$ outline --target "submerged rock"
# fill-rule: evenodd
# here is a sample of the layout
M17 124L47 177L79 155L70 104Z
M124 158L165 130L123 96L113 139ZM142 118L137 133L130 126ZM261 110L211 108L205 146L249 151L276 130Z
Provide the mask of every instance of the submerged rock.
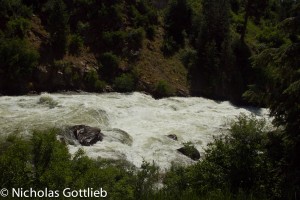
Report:
M178 140L178 139L177 135L173 134L169 134L168 136L167 134L167 137L176 141Z
M192 145L184 145L184 147L177 149L177 151L192 159L193 160L197 161L198 160L200 159L200 154L198 150Z
M86 146L90 146L94 144L99 141L102 141L104 136L99 128L92 127L84 125L76 125L71 127L70 126L70 130L74 135L75 137L81 145Z

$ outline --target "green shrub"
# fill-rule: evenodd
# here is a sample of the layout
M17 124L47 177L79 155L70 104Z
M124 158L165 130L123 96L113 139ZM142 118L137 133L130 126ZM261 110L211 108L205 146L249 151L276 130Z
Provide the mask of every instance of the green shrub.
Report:
M169 56L173 55L178 49L179 48L177 44L173 39L172 37L166 37L163 42L161 49L164 54L164 55Z
M227 134L216 137L212 143L210 143L205 151L205 158L202 162L197 164L194 169L195 180L195 184L194 186L198 193L203 193L208 189L210 190L219 188L220 189L228 189L234 193L238 193L240 191L249 192L258 197L264 197L268 194L272 194L275 190L279 180L278 180L267 154L266 143L267 139L266 134L266 128L265 121L256 119L253 115L251 118L245 115L240 115L237 120L231 123L228 136ZM197 180L200 180L197 184Z
M99 92L105 91L104 90L106 85L105 81L100 80L96 80L96 82L94 84L94 89Z
M119 59L116 55L111 52L105 52L107 53L103 53L100 57L100 61L102 65L100 69L101 76L106 80L109 80L116 75L117 71L118 71L119 65L120 60Z
M158 182L159 178L159 169L153 162L153 164L143 161L143 163L141 166L141 170L139 171L138 172L135 178L136 178L135 189L134 193L135 195L135 199L152 199L151 196L152 195L154 194L154 191L156 191L155 184Z
M75 34L70 36L69 45L69 50L70 54L77 55L79 55L83 47L83 44L84 42L81 36L77 34Z
M68 68L71 68L72 64L73 63L63 60L54 60L52 67L54 69L58 71L58 70L63 71L64 71Z
M30 8L23 4L22 0L1 0L0 3L0 17L4 19L6 18L13 17L18 17L18 16L26 18L30 18L32 15L32 11Z
M72 183L72 171L69 170L71 166L70 160L71 158L67 146L57 140L56 137L60 130L56 129L51 129L46 131L34 131L31 139L31 143L33 148L32 152L33 160L34 171L34 176L35 187L40 188L48 188L54 190L67 187Z
M1 140L0 163L0 186L8 189L17 188L40 190L46 188L50 190L57 190L61 191L66 188L78 189L89 188L97 188L101 187L106 190L111 199L129 199L133 200L135 195L145 195L142 193L135 194L136 187L142 187L143 191L150 191L153 186L153 179L152 168L145 166L142 171L137 173L140 177L133 173L133 166L121 161L111 161L102 159L94 160L88 158L82 150L78 150L72 158L68 150L67 146L63 143L56 139L57 135L63 131L59 129L48 129L41 131L34 131L29 141L15 136L9 136L5 142ZM64 199L63 196L57 199Z
M16 188L23 187L28 188L31 184L31 176L32 166L27 163L31 160L31 149L28 143L23 139L16 135L10 135L6 141L1 140L0 162L0 183L1 187L12 188Z
M87 32L90 28L90 24L87 22L83 23L85 22L79 21L77 24L77 29L80 34L83 34Z
M146 30L146 34L148 39L153 40L155 36L156 32L156 27L152 25L152 26L147 27Z
M118 91L125 92L132 92L135 88L135 80L132 74L122 74L122 75L116 78L115 78L114 82L114 86Z
M258 41L267 45L268 47L273 48L277 48L284 44L286 42L286 38L285 38L283 33L278 31L279 30L269 28L265 28L257 37Z
M140 48L142 47L144 38L145 38L145 32L143 28L137 28L139 29L134 29L130 31L128 35L128 39L131 47L132 45L135 49Z
M99 79L98 76L97 72L95 70L92 70L88 71L84 78L87 84L87 85L92 86L93 86L95 82Z
M124 44L127 37L127 33L123 31L115 31L113 32L103 32L102 35L102 40L106 47L110 49L113 48L119 48L123 47Z
M192 49L185 49L180 52L180 59L182 63L188 70L192 68L197 62L198 57L197 52L196 50Z
M26 33L30 28L30 21L24 18L20 17L21 18L11 19L7 24L7 31L10 36L15 37L15 36L20 38L24 38L26 34Z
M94 90L99 91L99 92L104 90L105 86L106 85L104 81L99 80L99 76L97 72L95 70L91 70L86 74L84 79L88 89L90 90Z
M67 10L66 5L64 1L56 0L52 0L47 2L45 6L45 10L49 15L47 19L48 20L47 27L49 30L50 35L50 39L52 50L56 58L62 58L64 55L67 49L68 24L69 18Z
M158 98L165 97L169 96L173 94L173 89L171 87L166 81L162 80L158 82L155 89L155 96Z
M36 66L39 58L39 55L37 51L32 48L31 47L28 43L27 41L17 38L13 39L0 39L0 67L3 71L6 77L7 78L12 80L21 78L31 73L32 69Z

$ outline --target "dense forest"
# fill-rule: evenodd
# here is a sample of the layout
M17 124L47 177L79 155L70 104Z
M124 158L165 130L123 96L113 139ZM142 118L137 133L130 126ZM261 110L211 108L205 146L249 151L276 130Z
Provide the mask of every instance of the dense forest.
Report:
M93 92L105 92L116 91L120 92L143 91L149 93L158 98L169 96L201 96L219 100L229 100L236 104L248 104L264 106L270 109L274 125L272 130L266 128L264 121L242 115L230 125L229 133L216 138L207 148L203 159L196 164L188 167L174 166L167 172L161 173L154 164L146 163L139 169L135 169L129 164L116 161L98 160L91 160L80 151L72 158L65 146L55 139L58 130L49 130L46 135L35 131L31 139L27 139L11 136L1 141L0 154L0 187L47 188L59 189L67 186L75 188L95 187L99 184L109 189L110 199L300 199L300 160L298 156L300 149L300 3L296 0L121 0L0 0L0 93L6 95L15 95L46 91L83 90Z

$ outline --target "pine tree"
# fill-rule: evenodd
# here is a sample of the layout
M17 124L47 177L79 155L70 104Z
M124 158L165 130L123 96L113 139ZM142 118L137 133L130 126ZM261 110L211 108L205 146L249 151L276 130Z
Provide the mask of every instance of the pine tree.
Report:
M202 4L203 10L202 21L199 32L196 47L198 53L199 61L198 59L199 66L194 66L190 73L192 76L192 91L198 95L203 95L218 98L223 98L220 89L223 85L223 75L230 64L229 60L226 60L226 55L231 52L229 38L230 38L229 27L230 26L229 17L230 8L228 0L203 0Z
M56 57L61 58L65 54L67 47L68 24L68 18L69 18L66 11L66 6L62 0L50 0L47 4L49 11L48 26L50 34L50 37L52 49Z
M286 19L281 23L281 27L294 39L289 44L276 48L266 49L253 58L253 66L260 69L263 76L260 85L253 86L244 94L248 99L262 103L268 106L270 110L270 115L274 117L274 124L284 129L285 154L282 159L283 163L281 167L282 173L285 177L285 185L287 192L293 195L299 193L300 183L300 163L298 154L300 151L300 40L298 38L300 34L300 5L299 2L296 6L294 11L295 15Z
M167 33L167 37L172 37L177 44L182 45L184 44L184 36L183 32L189 33L190 31L192 19L192 10L189 5L187 1L188 0L172 0L168 10L167 11L165 18L165 28Z

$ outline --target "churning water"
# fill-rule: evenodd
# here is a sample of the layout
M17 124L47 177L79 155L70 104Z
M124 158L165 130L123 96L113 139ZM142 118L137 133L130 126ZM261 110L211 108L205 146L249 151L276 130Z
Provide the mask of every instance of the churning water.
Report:
M121 94L117 93L99 94L84 93L78 94L44 94L37 96L20 96L16 97L8 96L4 96L0 97L0 134L8 134L17 131L27 136L32 129L38 129L50 127L62 127L82 124L100 128L105 136L103 141L99 142L92 146L84 147L75 142L68 146L71 153L76 152L79 148L83 148L88 156L95 158L99 157L118 159L125 159L131 162L136 166L140 166L143 160L150 162L154 161L161 169L168 168L172 162L184 164L189 164L195 162L176 151L185 142L191 141L201 153L209 141L212 141L213 136L223 132L228 128L225 123L242 113L249 114L253 113L259 117L267 117L268 111L265 109L255 109L235 107L228 102L218 102L202 98L192 97L188 98L174 97L157 100L146 94L136 92L131 94ZM179 141L175 141L167 137L170 134L176 134Z

